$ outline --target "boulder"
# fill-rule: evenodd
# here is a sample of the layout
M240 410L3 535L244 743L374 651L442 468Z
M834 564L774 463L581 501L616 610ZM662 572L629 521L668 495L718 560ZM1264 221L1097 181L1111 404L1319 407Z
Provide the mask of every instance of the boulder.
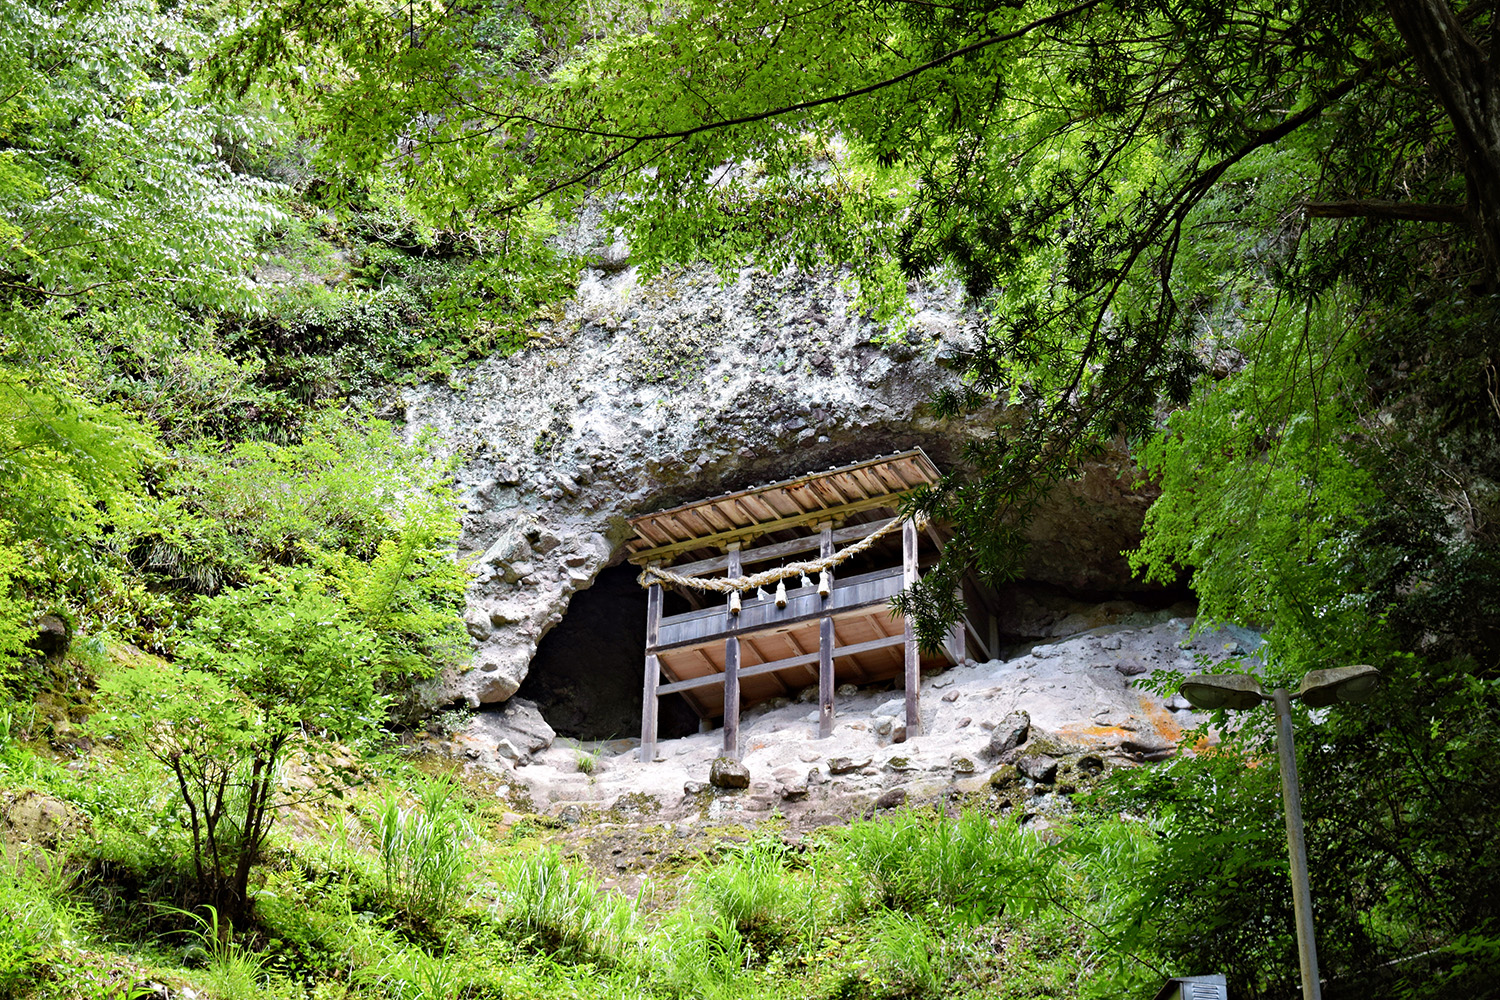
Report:
M906 804L908 796L907 791L903 788L893 788L885 792L878 797L875 804L877 809L886 810L896 808Z
M1010 753L1023 744L1029 738L1031 721L1029 713L1021 710L1009 714L999 721L991 731L991 737L983 752L984 756L993 759L999 759Z
M715 787L723 789L744 789L750 786L750 773L743 763L728 757L721 756L715 759L710 766L709 781Z

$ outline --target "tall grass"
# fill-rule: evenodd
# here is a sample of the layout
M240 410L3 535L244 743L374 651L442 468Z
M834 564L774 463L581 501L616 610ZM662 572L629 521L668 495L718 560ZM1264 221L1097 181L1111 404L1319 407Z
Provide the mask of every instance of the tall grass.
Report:
M396 792L389 793L381 804L376 826L378 845L387 896L394 905L412 916L433 924L447 918L466 897L473 869L472 856L474 833L457 795L453 782L434 778L420 785L416 807L404 808Z
M512 861L502 873L502 891L495 913L503 925L524 935L537 946L583 958L614 960L638 937L638 918L633 907L623 898L602 889L595 877L570 868L556 848L547 848Z
M837 836L833 844L846 875L844 885L850 907L859 910L882 906L914 913L943 908L976 923L1002 913L1009 899L1034 895L1036 882L1046 879L1049 864L1043 844L1015 825L977 812L966 812L955 820L936 814L912 812L888 819L855 823Z
M746 844L732 848L721 858L697 871L695 898L711 916L730 922L740 934L763 946L811 939L829 923L834 914L820 870L802 871L798 853L773 835L759 835Z
M0 849L0 998L9 998L29 979L34 967L51 947L64 942L76 933L79 917L75 908L67 902L69 878L58 860L42 856L33 860L12 858Z

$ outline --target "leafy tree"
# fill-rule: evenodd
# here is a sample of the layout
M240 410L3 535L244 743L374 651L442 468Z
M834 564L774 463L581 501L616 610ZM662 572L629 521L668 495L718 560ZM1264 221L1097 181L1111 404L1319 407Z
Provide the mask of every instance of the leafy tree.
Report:
M391 684L434 672L458 618L451 606L455 588L447 586L448 609L432 602L433 579L419 572L434 541L426 526L416 523L401 542L388 545L369 563L341 561L333 578L307 565L260 575L245 585L202 600L176 661L152 661L119 670L100 685L110 707L97 723L105 730L148 753L173 775L188 816L194 878L200 897L231 922L240 919L249 901L249 877L284 797L279 772L295 744L331 737L352 741L377 733L391 702Z

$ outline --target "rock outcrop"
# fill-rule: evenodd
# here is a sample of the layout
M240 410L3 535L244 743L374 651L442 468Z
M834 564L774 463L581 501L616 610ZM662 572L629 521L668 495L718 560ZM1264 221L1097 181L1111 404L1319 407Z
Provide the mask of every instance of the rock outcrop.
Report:
M685 272L641 284L633 267L588 270L575 296L557 315L537 320L535 346L512 357L487 361L451 386L414 389L404 399L408 432L434 431L438 447L456 458L465 511L460 549L474 560L466 624L476 646L471 668L447 672L430 693L435 703L464 699L473 705L507 700L521 687L541 637L561 619L571 598L619 554L629 515L807 471L920 445L943 467L957 462L965 436L992 432L993 413L957 422L936 419L926 405L936 390L956 383L948 362L974 338L979 324L952 289L916 289L910 327L901 339L859 312L835 275L744 273L722 285L712 273ZM1119 552L1133 543L1149 496L1133 489L1123 455L1103 456L1056 496L1035 522L1028 571L1033 578L1071 587L1110 591L1132 586Z

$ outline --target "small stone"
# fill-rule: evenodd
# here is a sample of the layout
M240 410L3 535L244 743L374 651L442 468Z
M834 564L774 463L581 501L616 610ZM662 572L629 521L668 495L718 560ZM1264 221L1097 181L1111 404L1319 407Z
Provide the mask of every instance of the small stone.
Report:
M873 711L872 715L879 717L897 717L904 715L905 707L905 702L904 698L898 698L889 700L881 704Z
M582 821L582 810L578 805L574 804L567 805L559 812L558 817L561 822L570 825L575 825Z
M875 804L877 809L887 810L899 807L905 804L907 800L907 791L902 788L895 788L887 791L878 797Z
M1040 784L1050 784L1055 780L1058 768L1058 761L1051 757L1043 755L1021 757L1017 762L1017 767L1021 774Z
M877 735L883 736L887 736L891 734L894 724L894 720L886 715L875 720L874 730Z
M1119 635L1109 635L1103 637L1100 641L1101 648L1105 650L1119 650L1122 644Z
M496 748L496 752L503 758L513 760L518 760L525 755L510 739L501 738L498 742Z
M806 780L808 785L818 785L827 783L829 779L827 774L819 767L809 769Z
M684 795L694 796L704 792L709 786L705 783L700 781L689 779L684 784Z
M908 757L902 756L896 756L889 759L886 763L885 767L890 770L894 771L903 772L915 770L915 766Z
M713 761L710 768L709 781L713 786L726 789L739 789L748 788L750 784L750 773L744 764L731 758L720 756Z
M891 736L893 743L902 743L906 742L908 734L907 728L905 724L897 724L892 727Z
M859 692L857 685L845 683L836 687L835 692L836 696L840 698L845 698L857 696Z
M972 717L963 717L956 724L955 728L962 729L969 727L972 722Z
M955 754L950 757L950 766L954 772L961 774L969 774L974 773L977 769L975 763L971 758Z
M941 700L946 703L951 703L956 701L960 697L960 692L956 690L952 690L947 692L943 695Z
M809 750L799 751L798 758L800 762L807 763L812 763L818 760L821 755L815 751Z
M1019 780L1019 774L1015 765L1006 765L992 773L988 781L989 785L998 790L1007 789L1017 784Z
M790 801L796 801L805 798L808 793L808 785L805 779L800 781L794 781L782 784L780 788L780 795L783 800Z
M866 757L859 761L847 756L839 756L828 759L828 770L831 775L840 775L855 772L867 766L872 762L872 758Z

